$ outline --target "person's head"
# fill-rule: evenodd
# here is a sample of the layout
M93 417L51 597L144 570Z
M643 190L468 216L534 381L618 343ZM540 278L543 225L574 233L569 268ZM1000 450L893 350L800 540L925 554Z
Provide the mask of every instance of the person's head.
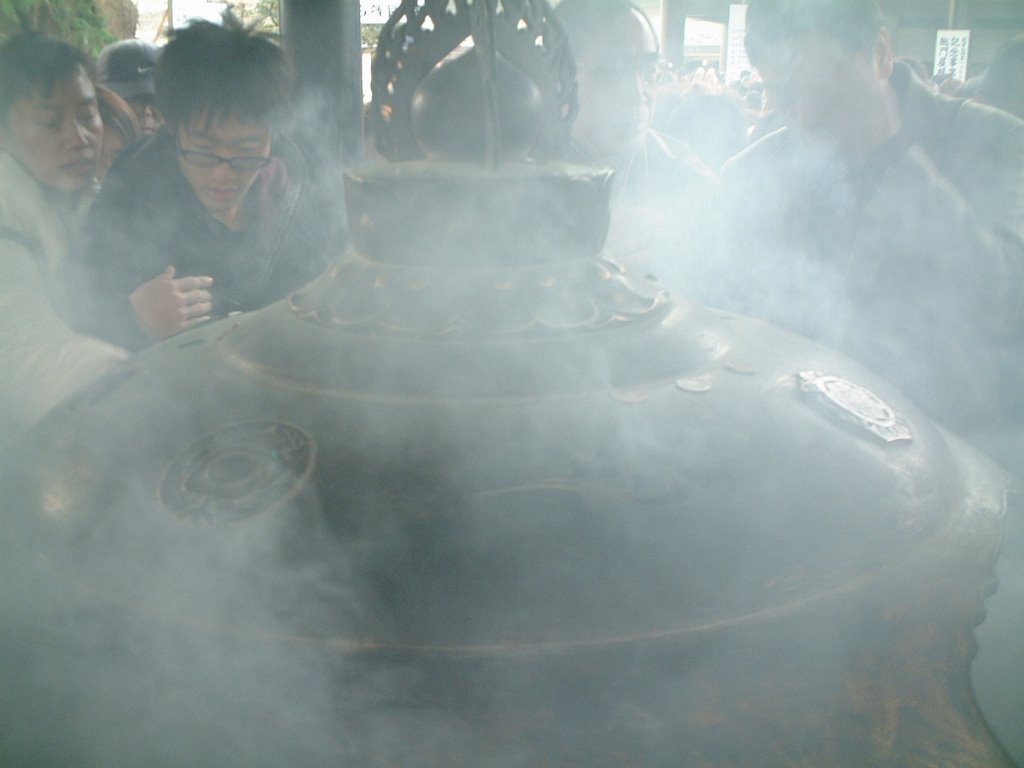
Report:
M555 13L565 30L577 66L578 86L578 114L572 129L573 141L597 159L615 158L629 152L643 137L653 116L653 89L659 58L657 35L649 19L627 0L563 0L555 7Z
M223 25L199 20L174 31L160 58L156 73L157 104L179 147L179 166L197 196L213 215L230 224L270 153L273 135L288 115L292 80L291 69L283 50L264 36L244 27L227 14Z
M100 156L97 166L97 179L102 180L116 157L126 146L136 140L141 134L135 112L127 102L110 89L98 84L96 88L98 104L104 127Z
M1008 41L1000 47L978 84L977 98L985 103L1024 118L1024 35Z
M891 97L889 79L893 70L892 48L876 0L751 0L747 14L746 49L752 64L759 70L772 104L796 126L811 136L833 143L843 149L855 150L862 136L871 134L874 127L864 122L877 120L884 105Z
M0 148L16 159L43 187L61 192L78 193L90 187L93 181L103 130L89 61L85 54L64 42L32 32L23 32L10 37L0 45Z
M104 47L97 58L97 81L108 88L123 99L132 107L141 131L145 134L154 134L161 122L161 117L155 103L155 69L161 52L158 47L144 40L130 39L117 41Z

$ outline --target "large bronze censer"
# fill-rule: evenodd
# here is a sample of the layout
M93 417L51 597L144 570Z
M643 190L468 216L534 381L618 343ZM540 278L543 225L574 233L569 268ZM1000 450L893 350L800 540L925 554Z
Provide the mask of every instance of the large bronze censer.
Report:
M441 766L446 768L660 766L1007 766L974 702L967 675L1004 515L1006 478L989 461L937 426L890 386L842 356L758 321L671 299L653 280L628 274L601 250L608 217L608 172L522 157L536 146L554 146L572 115L572 65L548 7L533 0L405 2L386 26L376 63L374 104L384 147L403 160L350 172L347 191L354 246L325 275L273 307L201 327L155 346L56 412L36 431L4 485L2 765ZM468 94L484 115L456 142L429 120L453 112L452 94ZM497 92L518 94L515 108L499 103Z

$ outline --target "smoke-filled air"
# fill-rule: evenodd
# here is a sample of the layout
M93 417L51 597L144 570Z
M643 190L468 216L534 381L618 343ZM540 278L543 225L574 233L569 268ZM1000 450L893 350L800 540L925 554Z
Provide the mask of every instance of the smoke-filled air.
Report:
M1011 768L1023 760L1022 529L1019 499L1024 283L1024 122L999 95L1015 43L956 68L968 45L949 20L939 63L918 58L892 9L867 0L756 0L720 9L744 55L694 61L674 26L682 4L598 0L402 0L378 30L368 94L359 94L353 7L281 0L281 36L269 35L234 14L183 23L158 41L118 39L93 58L43 29L12 32L0 46L0 767L686 768L768 766Z

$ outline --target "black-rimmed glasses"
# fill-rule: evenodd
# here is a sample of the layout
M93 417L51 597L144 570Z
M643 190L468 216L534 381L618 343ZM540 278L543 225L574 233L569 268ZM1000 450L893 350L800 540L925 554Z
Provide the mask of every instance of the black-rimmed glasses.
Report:
M238 172L256 172L267 166L273 158L266 156L248 156L226 157L202 151L182 149L179 145L178 153L187 163L204 168L213 168L218 166L222 163L228 164L230 168Z

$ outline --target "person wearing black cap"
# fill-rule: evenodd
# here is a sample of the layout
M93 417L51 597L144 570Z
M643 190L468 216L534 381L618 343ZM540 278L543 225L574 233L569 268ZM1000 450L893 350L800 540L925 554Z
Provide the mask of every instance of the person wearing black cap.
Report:
M162 49L144 40L129 39L111 43L101 50L97 60L97 79L99 83L109 89L129 103L136 115L141 134L146 136L154 134L162 123L162 117L156 104L155 69Z

